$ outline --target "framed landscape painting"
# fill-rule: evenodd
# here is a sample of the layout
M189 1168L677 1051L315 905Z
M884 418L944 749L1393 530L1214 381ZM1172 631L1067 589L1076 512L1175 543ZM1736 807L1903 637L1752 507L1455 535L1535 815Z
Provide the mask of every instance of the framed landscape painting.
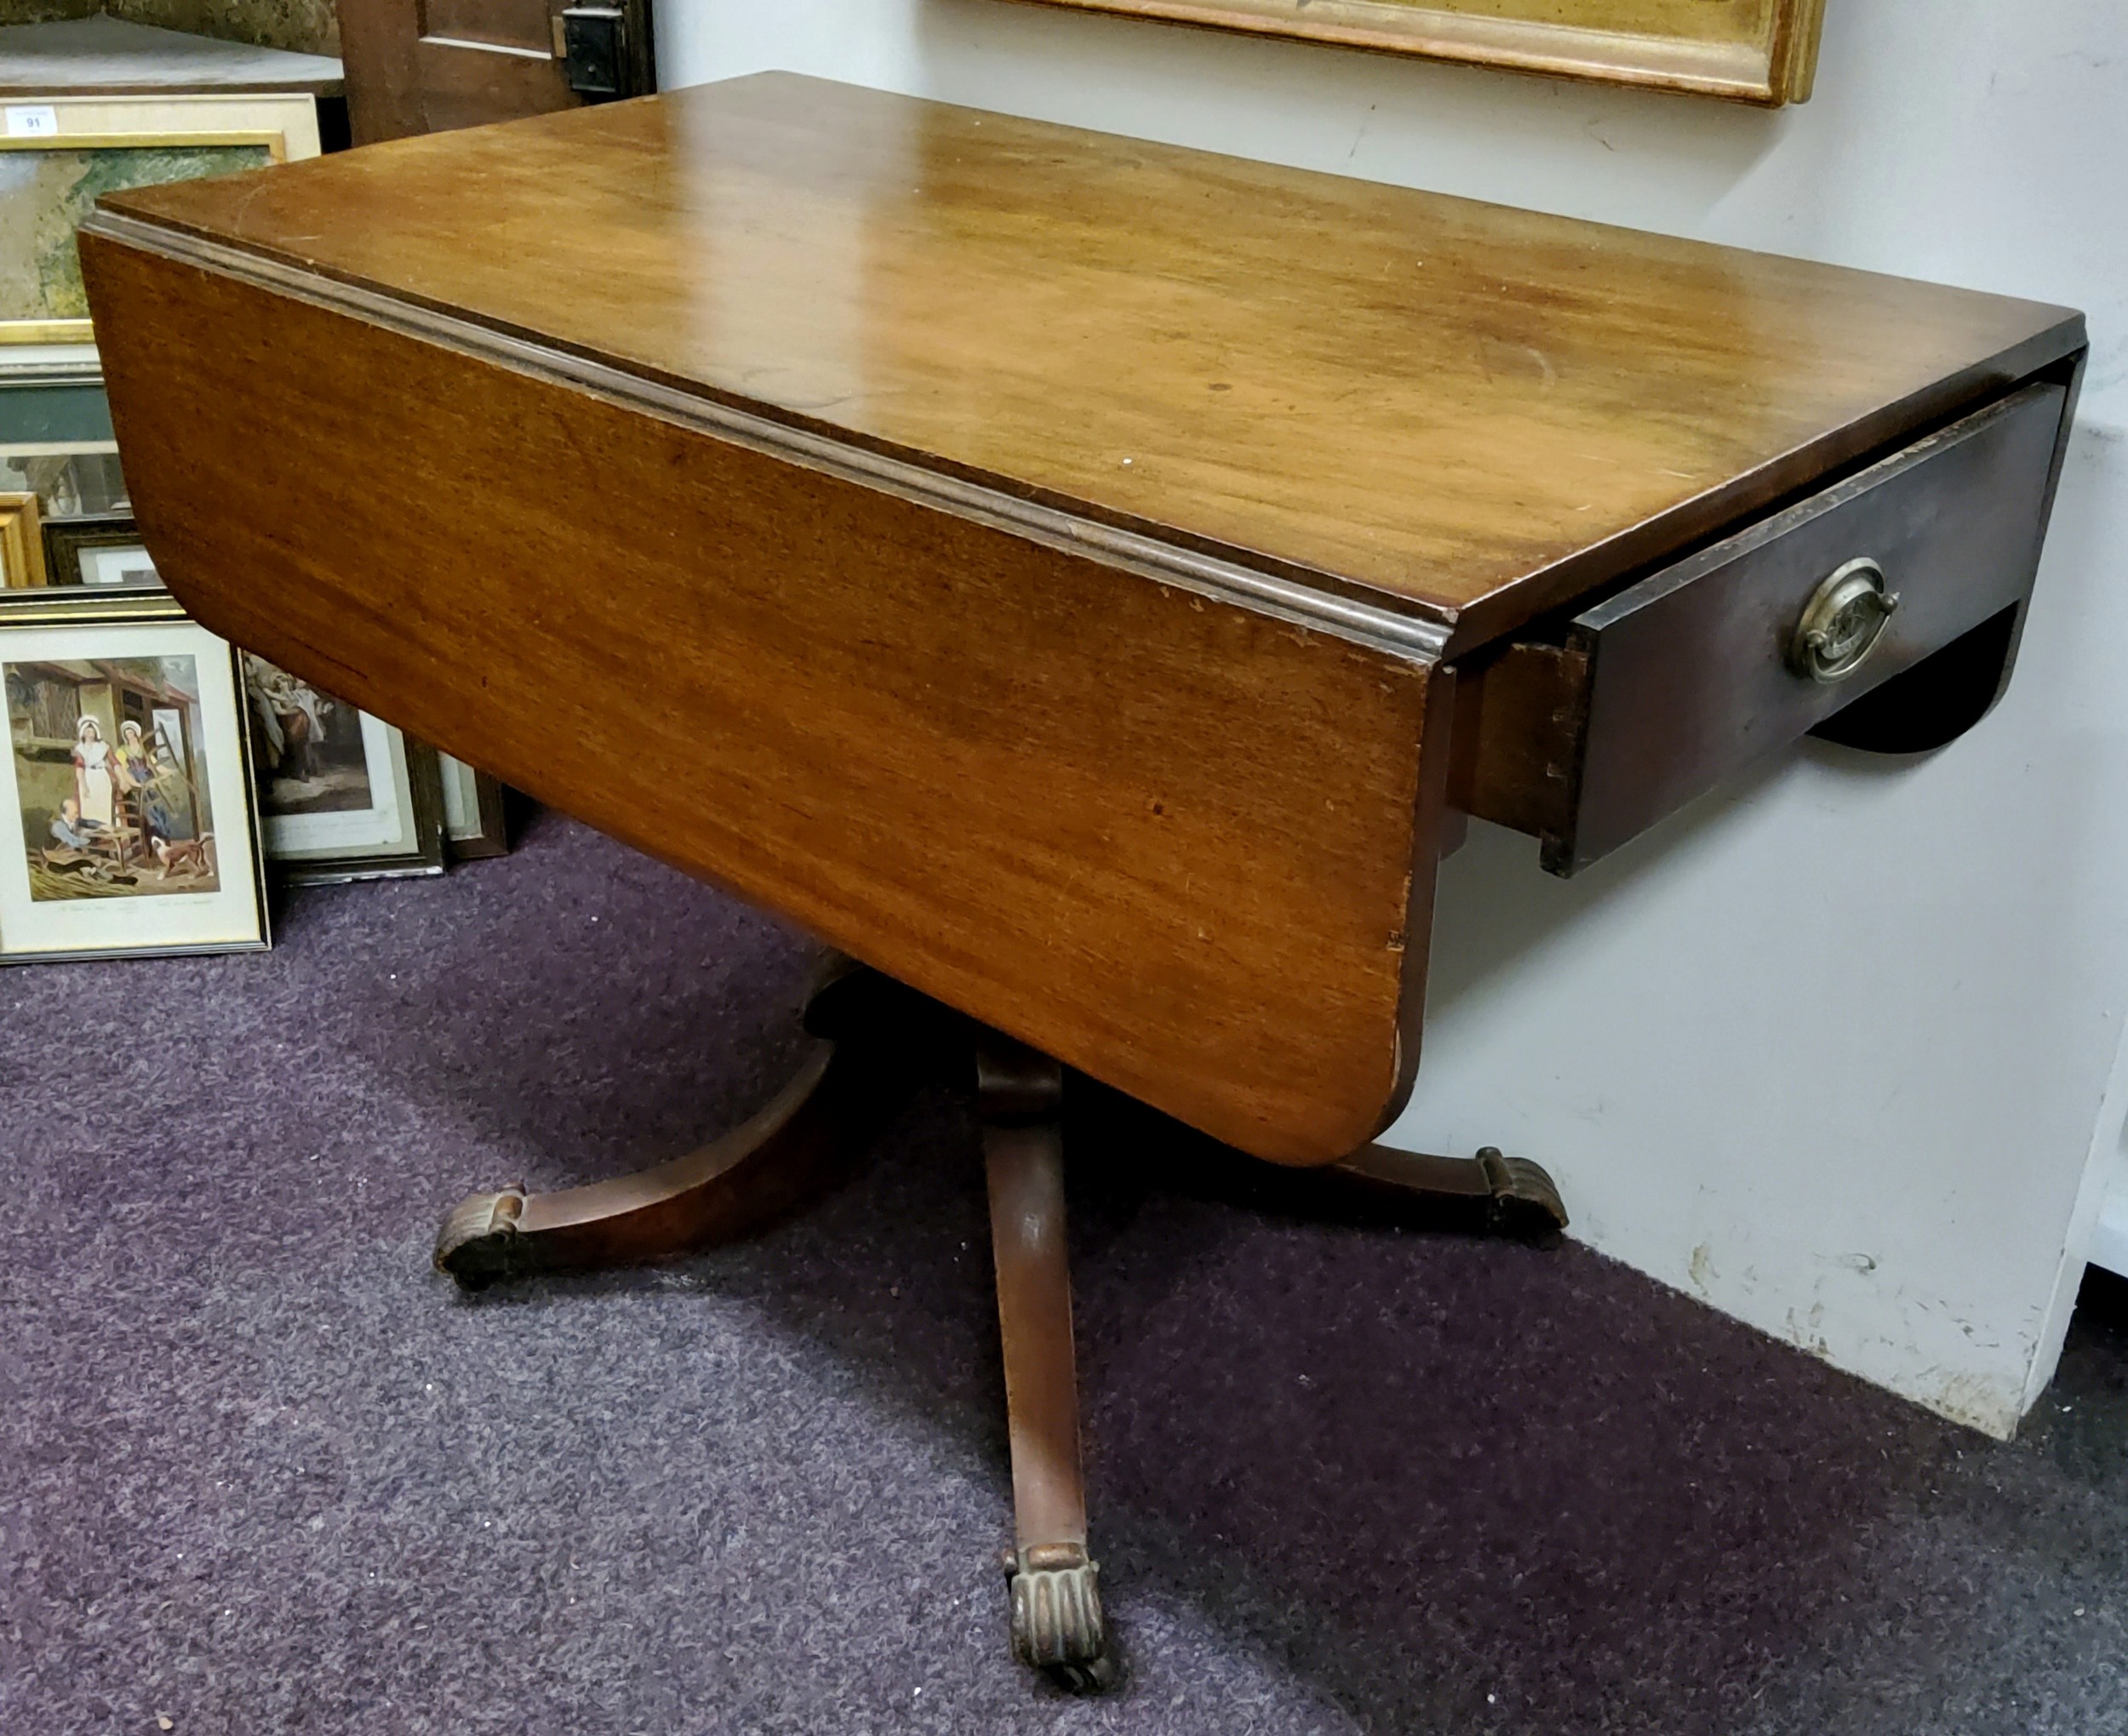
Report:
M0 762L0 811L9 820L0 847L0 963L257 949L270 943L237 661L229 645L186 619L167 595L110 596L77 588L0 595L0 687L3 687L9 740Z
M0 345L40 345L59 360L94 353L92 334L74 231L101 193L255 168L318 153L315 101L308 96L200 94L170 96L10 98L0 103Z
M1710 95L1771 107L1808 100L1814 78L1824 0L1044 0L1049 4L1531 72Z

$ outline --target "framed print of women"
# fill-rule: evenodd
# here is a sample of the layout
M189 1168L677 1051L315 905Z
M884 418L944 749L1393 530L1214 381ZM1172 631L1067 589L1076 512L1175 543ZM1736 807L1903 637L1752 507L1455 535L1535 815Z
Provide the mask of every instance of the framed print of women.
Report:
M110 594L71 587L39 592L0 593L0 686L4 686L9 750L0 760L0 813L15 815L20 829L0 846L0 962L251 949L270 944L235 657L228 645L188 620L166 594Z
M267 855L289 884L309 885L443 871L442 804L436 752L377 718L247 651L241 661L256 752L256 788Z

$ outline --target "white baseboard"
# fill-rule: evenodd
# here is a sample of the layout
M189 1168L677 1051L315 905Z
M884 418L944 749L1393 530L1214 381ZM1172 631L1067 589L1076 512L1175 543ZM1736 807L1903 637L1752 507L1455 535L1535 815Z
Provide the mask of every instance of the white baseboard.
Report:
M2088 1255L2089 1263L2120 1276L2128 1276L2128 1165L2119 1169L2101 1206L2098 1220L2094 1231Z

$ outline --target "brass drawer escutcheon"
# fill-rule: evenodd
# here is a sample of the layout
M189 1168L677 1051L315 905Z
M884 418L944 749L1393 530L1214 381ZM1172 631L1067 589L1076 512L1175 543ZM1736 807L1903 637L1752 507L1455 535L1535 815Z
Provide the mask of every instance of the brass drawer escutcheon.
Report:
M1806 602L1791 638L1788 661L1795 673L1828 686L1848 677L1860 669L1880 641L1885 624L1899 604L1898 594L1887 591L1882 568L1867 557L1848 560L1821 583Z

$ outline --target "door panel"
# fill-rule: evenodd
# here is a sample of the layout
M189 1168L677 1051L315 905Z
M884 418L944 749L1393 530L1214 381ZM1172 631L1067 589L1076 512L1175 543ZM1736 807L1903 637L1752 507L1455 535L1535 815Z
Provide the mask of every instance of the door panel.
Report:
M578 32L595 38L601 31L618 29L617 94L643 94L655 88L649 0L338 0L351 132L355 144L498 121L577 106L586 99L573 89L563 51L565 13L581 14Z
M426 38L482 43L532 51L545 58L552 55L553 33L548 0L421 0L422 36Z
M551 54L471 41L425 36L415 42L412 70L418 89L425 131L443 130L547 112L578 106L559 62Z

